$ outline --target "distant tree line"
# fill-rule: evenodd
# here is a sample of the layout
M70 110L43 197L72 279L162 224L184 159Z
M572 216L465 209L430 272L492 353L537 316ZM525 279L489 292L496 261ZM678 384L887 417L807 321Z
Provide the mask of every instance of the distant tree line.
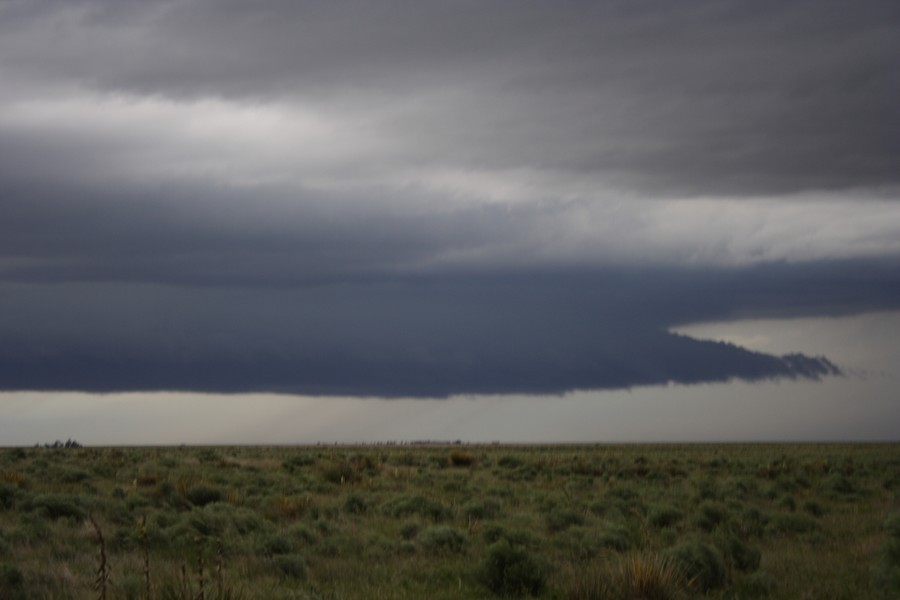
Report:
M42 447L40 443L35 443L35 448L41 448L39 447L54 449L67 449L80 448L83 446L78 442L72 439L68 439L64 442L57 440L52 443L44 443Z

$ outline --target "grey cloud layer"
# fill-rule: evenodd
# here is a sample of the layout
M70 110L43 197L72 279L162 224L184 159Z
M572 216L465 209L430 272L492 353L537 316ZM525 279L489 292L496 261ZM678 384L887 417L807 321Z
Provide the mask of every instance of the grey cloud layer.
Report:
M0 389L176 389L217 391L262 390L339 394L440 396L472 392L561 392L574 389L775 377L818 377L839 371L824 358L770 356L668 333L677 324L742 316L840 314L900 307L900 115L894 105L900 91L900 9L895 2L486 3L482 2L106 2L0 1Z
M190 99L215 97L260 104L276 99L334 106L354 113L372 111L383 134L400 141L403 160L468 168L532 168L600 178L608 184L655 194L760 194L897 185L900 160L900 119L894 105L899 93L900 11L894 1L774 2L602 3L298 3L273 1L249 4L224 2L74 3L32 2L5 5L0 65L7 79L82 86L93 91Z

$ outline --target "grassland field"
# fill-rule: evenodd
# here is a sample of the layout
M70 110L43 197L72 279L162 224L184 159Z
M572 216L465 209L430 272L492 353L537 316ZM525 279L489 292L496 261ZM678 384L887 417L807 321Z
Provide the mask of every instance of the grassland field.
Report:
M0 448L0 599L348 599L544 598L561 600L714 598L829 599L900 598L900 444L775 444L488 446L387 444L364 446L236 447Z

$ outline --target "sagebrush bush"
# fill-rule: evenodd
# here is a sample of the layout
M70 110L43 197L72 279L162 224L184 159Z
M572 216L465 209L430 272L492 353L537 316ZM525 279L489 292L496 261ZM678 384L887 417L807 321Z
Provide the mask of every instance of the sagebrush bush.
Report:
M577 562L582 562L587 561L597 556L604 549L599 537L594 530L579 526L574 526L554 536L553 545L565 556L570 560Z
M18 487L4 483L0 483L0 510L8 510L13 508L15 503L18 491Z
M585 518L583 513L569 508L559 507L553 507L545 516L545 520L548 531L552 533L561 531L571 526L584 524Z
M4 564L0 566L0 597L4 600L23 600L27 597L25 586L25 579L21 571L16 566Z
M488 498L483 500L470 500L462 505L461 511L464 516L469 519L489 519L497 517L501 510L501 504L496 498Z
M400 496L392 499L382 505L382 510L386 515L397 518L406 517L415 515L435 521L440 521L450 518L450 513L449 509L439 502L426 498L421 495L415 495L413 496Z
M401 536L404 540L411 540L415 538L418 534L420 530L420 523L413 521L409 521L402 524L400 528L400 532Z
M803 510L811 515L815 517L820 517L824 515L826 511L822 505L818 502L814 500L808 500L803 503Z
M527 595L538 595L545 589L547 568L542 562L530 555L528 551L521 547L514 546L505 540L500 540L488 548L486 557L482 564L478 573L479 580L493 593L502 597L519 597Z
M878 558L874 568L874 577L876 586L883 598L900 598L900 513L896 513L889 516L886 520L883 527L888 534L888 538L879 550Z
M703 592L723 587L726 583L727 575L726 565L721 554L714 546L701 542L684 542L666 550L664 554L665 559L673 561L685 575L695 588Z
M697 514L694 519L694 524L701 529L705 531L711 531L724 521L728 515L726 507L719 503L709 502L704 502L698 508Z
M357 492L352 492L346 496L344 503L344 511L349 514L362 515L368 511L369 503L367 499L361 494Z
M818 530L821 526L814 518L804 514L794 513L774 513L770 518L765 526L765 534L774 536L802 534Z
M289 554L294 551L294 545L291 539L285 535L277 534L264 537L261 541L259 547L259 552L266 556L275 556Z
M632 548L635 543L634 535L625 523L614 523L606 526L599 535L598 541L601 546L619 552L623 552Z
M750 574L737 577L734 588L736 593L736 597L752 599L753 598L763 598L767 597L775 590L777 583L775 579L771 574L761 571L757 571Z
M721 550L723 554L737 570L750 573L757 570L761 560L761 550L748 544L733 534L724 534L717 539L716 546Z
M456 449L450 452L449 461L452 466L459 467L468 467L475 464L477 460L475 456L470 453Z
M189 522L191 526L196 532L202 536L218 536L224 533L231 523L232 511L230 505L216 503L206 505L202 508L196 508L189 514Z
M358 474L356 469L353 464L348 461L341 461L337 462L330 462L317 465L318 471L322 479L330 483L338 485L355 481Z
M667 504L652 506L649 511L647 517L647 522L651 525L658 528L670 527L682 519L684 515L679 509Z
M192 505L201 507L211 503L224 501L225 497L224 493L219 489L214 487L202 485L198 485L188 489L185 494L185 497Z
M38 512L47 518L53 520L65 518L80 521L87 517L87 513L78 497L63 495L41 495L31 499L31 509Z
M426 549L432 552L439 553L459 553L464 550L468 541L467 535L458 529L446 526L435 526L424 529L419 536L419 542Z
M280 554L272 557L272 563L276 571L281 575L290 579L302 579L306 577L307 571L307 566L304 557L298 554Z

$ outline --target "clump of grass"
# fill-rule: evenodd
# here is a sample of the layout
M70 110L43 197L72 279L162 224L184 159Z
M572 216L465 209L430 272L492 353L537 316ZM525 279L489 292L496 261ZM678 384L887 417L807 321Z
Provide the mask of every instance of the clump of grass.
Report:
M621 557L609 564L575 573L565 595L568 600L676 600L685 596L690 583L679 565L666 557L656 554L634 553Z
M538 596L545 589L547 567L544 563L535 558L524 548L512 545L507 541L502 539L488 548L486 557L478 572L478 580L494 594L503 597L518 597L526 595Z

